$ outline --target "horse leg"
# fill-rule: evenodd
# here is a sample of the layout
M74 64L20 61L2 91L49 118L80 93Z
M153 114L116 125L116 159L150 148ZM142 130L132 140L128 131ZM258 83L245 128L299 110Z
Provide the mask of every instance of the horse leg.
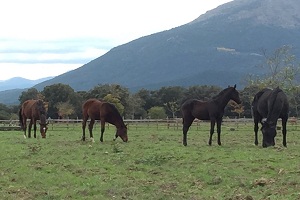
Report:
M210 136L208 144L211 146L212 142L212 137L214 132L215 120L216 119L211 119L211 125L210 132Z
M28 138L31 138L31 133L32 123L33 123L31 119L28 127Z
M26 140L26 136L27 122L26 124L27 120L24 116L23 121L23 125L24 137Z
M189 117L183 118L183 145L186 146L187 146L187 133L189 129L189 127L190 127L192 123L195 118L191 116Z
M257 147L258 143L258 131L259 127L258 126L259 120L255 118L254 121L254 126L255 140L255 144Z
M91 119L90 123L89 124L89 129L90 137L92 140L93 136L93 133L92 132L95 121L95 119Z
M101 121L101 129L100 142L103 142L103 134L105 130L105 121L103 118Z
M33 123L34 129L34 138L36 138L36 132L37 128L36 124L36 120L35 119Z
M82 122L82 131L83 135L82 136L82 141L85 141L85 130L86 126L87 118L84 118Z
M287 122L287 118L283 118L282 121L282 127L283 141L283 146L286 147L287 147L286 141L286 137L287 129L286 131Z
M217 127L218 141L218 145L221 145L221 141L220 137L221 133L221 127L222 119L223 118L217 120Z

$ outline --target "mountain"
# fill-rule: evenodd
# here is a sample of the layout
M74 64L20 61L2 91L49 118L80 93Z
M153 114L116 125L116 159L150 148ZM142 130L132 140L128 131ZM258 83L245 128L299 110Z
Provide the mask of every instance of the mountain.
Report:
M206 13L189 23L179 27L140 38L112 49L108 53L74 70L34 86L39 89L58 82L68 84L77 91L90 89L99 84L114 83L120 84L134 91L143 88L155 89L162 86L175 85L185 86L194 85L213 85L224 86L236 84L241 87L246 83L244 81L248 74L261 74L266 73L259 66L263 61L262 49L272 52L283 45L292 45L295 50L294 54L300 57L300 13L300 0L235 0Z
M46 86L58 83L68 84L76 91L91 89L99 84L115 83L127 87L132 91L136 91L142 88L151 89L157 89L163 86L215 85L223 87L235 84L240 88L244 86L247 75L252 74L262 75L266 72L260 66L264 58L262 54L263 49L270 53L284 45L289 45L293 47L293 53L298 59L300 55L300 13L300 0L234 0L205 13L189 23L169 30L142 37L112 49L104 55L93 60L79 68L33 86L41 91Z
M52 77L48 77L40 79L35 80L31 80L19 77L15 77L4 81L0 81L0 103L2 103L8 105L18 105L19 103L19 97L23 91L27 91L27 89L32 87L37 84L48 80L54 78Z
M31 80L19 77L15 77L7 80L1 81L0 82L0 91L10 90L15 89L21 89L28 88L32 87L37 84L48 80L54 78L52 77L48 77L40 79L35 80Z

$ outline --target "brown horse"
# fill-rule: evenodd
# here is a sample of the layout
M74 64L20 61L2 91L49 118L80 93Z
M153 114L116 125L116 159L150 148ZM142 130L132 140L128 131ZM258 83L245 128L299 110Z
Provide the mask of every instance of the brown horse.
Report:
M119 135L123 141L126 142L128 141L127 132L127 128L120 114L117 109L113 104L105 102L102 102L96 99L89 99L82 105L83 111L83 118L82 127L83 133L82 140L85 141L85 133L86 123L89 118L91 119L88 127L89 129L90 137L93 141L93 137L92 130L96 119L101 121L101 132L100 141L103 142L103 134L105 130L105 122L107 122L114 125L117 129L114 141Z
M230 100L232 100L239 104L241 103L237 89L235 84L234 87L229 87L220 92L217 96L212 99L208 101L202 101L194 99L188 100L184 102L181 108L183 119L183 145L186 146L187 144L187 133L189 129L195 118L202 120L210 120L211 124L210 131L209 146L212 142L212 137L214 130L215 123L217 123L218 145L221 145L220 135L221 133L221 125L225 107Z
M46 110L44 106L44 104L42 100L26 100L22 105L20 110L19 111L19 120L22 128L24 132L24 138L26 138L27 119L31 119L28 128L28 135L29 139L31 136L31 132L32 124L34 125L34 138L36 138L36 128L37 130L36 124L37 120L40 120L39 125L40 123L40 131L42 138L46 138L47 127L48 123L46 120Z

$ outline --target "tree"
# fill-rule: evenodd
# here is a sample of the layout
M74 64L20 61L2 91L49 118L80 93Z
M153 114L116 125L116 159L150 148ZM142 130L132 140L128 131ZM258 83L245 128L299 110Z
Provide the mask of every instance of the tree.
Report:
M11 109L5 105L1 103L0 104L0 120L7 120L12 118Z
M165 119L166 117L167 116L163 107L155 106L153 107L148 110L148 116L152 119Z
M249 75L247 87L254 86L260 89L267 87L272 88L279 86L287 95L291 104L289 109L293 112L298 116L298 106L300 103L298 96L299 92L299 83L296 78L299 73L300 69L300 65L295 56L291 53L292 48L289 46L282 46L274 51L271 55L268 55L266 50L263 50L263 54L265 58L264 62L262 63L262 67L267 71L266 75L261 77L257 76L256 77Z
M167 114L168 116L172 116L174 118L179 110L179 106L183 97L184 93L186 89L182 87L178 86L171 86L167 87L162 87L162 88L158 90L157 94L159 98L159 105L157 106L161 106L164 105L167 109Z
M52 118L58 118L59 116L57 107L56 107L59 102L68 102L75 107L75 103L73 102L77 102L78 98L79 95L76 94L72 88L68 85L63 84L59 83L60 84L49 85L51 86L46 86L42 92L42 93L45 97L45 99L48 103L48 116Z
M65 118L68 117L75 112L74 107L68 102L59 102L54 106L57 108L59 117Z
M256 85L261 89L267 87L274 88L278 86L285 90L289 90L293 87L299 83L295 80L296 76L299 72L300 68L299 64L296 59L295 54L294 56L291 52L292 47L288 46L282 46L274 51L271 55L268 55L266 50L263 50L263 54L265 59L262 64L262 68L266 70L266 75L261 77L256 77L249 75L248 81L248 85Z
M241 115L244 111L244 106L242 104L238 104L235 102L231 100L230 102L229 100L229 106L232 108L231 112L236 113L237 113L239 118L241 117Z
M169 110L172 114L172 118L175 118L176 117L175 113L180 110L180 108L177 102L169 102L164 104L168 111Z
M43 100L44 98L42 94L35 88L30 88L26 91L23 91L19 97L20 105L26 101L26 100L35 99L41 99Z
M145 118L147 115L147 113L143 107L145 103L145 101L141 99L139 95L137 94L131 94L129 97L127 107L127 114L126 118L132 118L130 119L141 118Z

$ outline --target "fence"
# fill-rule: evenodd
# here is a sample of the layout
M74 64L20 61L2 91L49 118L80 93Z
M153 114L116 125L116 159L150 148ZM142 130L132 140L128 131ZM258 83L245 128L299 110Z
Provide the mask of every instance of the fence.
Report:
M159 119L155 120L151 119L144 119L136 120L124 119L124 123L127 124L128 129L138 129L142 127L145 128L150 128L158 130L163 129L178 130L182 130L182 121L181 117L176 119ZM74 129L81 126L82 122L82 119L49 119L49 124L48 126L49 130L70 129ZM18 120L0 120L0 131L17 130L21 130L21 128ZM223 118L223 124L234 127L238 127L240 125L253 124L253 119L249 118L231 119L227 118ZM208 121L199 120L195 119L190 129L199 129L201 125L209 123ZM297 118L289 118L289 125L297 126ZM99 120L95 122L94 129L98 129L99 127ZM106 123L106 128L110 128L111 125L108 123ZM88 122L89 124L89 119Z

